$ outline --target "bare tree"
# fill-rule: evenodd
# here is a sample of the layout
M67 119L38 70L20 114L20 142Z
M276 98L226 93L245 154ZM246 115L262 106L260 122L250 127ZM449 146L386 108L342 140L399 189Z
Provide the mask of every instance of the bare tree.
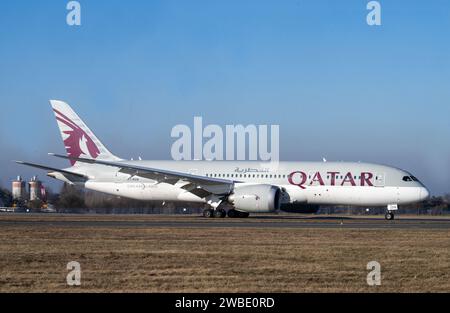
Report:
M85 204L83 191L71 185L65 183L62 188L56 205L57 209L68 209L74 212L80 211L86 208L86 204Z
M3 204L3 205L8 206L12 206L13 198L12 200L12 195L10 191L0 186L0 199Z

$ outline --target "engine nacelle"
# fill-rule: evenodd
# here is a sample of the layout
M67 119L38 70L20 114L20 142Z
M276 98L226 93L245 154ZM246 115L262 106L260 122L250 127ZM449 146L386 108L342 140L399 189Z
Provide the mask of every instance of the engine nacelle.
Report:
M228 200L237 210L246 212L259 213L264 213L276 211L280 208L280 202L281 192L280 188L275 186L269 185L245 185L239 186L238 184L235 188L232 194L228 198Z

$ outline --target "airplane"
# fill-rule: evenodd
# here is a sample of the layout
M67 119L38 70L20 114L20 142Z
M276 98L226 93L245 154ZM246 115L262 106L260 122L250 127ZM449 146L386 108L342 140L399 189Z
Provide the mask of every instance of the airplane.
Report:
M393 220L399 205L419 202L428 198L430 192L417 178L410 173L401 169L379 164L354 162L281 162L274 168L269 162L249 161L165 161L125 160L116 156L109 151L67 103L56 100L50 100L66 150L66 155L50 153L50 155L69 160L71 167L59 169L23 161L15 162L45 170L48 176L69 184L112 195L140 200L194 202L205 206L202 216L220 218L246 218L252 213L268 213L282 210L290 212L309 213L316 213L321 205L341 205L367 207L386 207L386 220Z

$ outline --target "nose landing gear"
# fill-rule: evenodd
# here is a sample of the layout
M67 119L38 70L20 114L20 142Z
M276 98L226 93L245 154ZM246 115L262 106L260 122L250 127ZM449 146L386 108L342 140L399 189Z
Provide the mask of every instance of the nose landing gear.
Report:
M394 213L392 212L388 212L390 211L386 212L385 217L386 220L393 220L394 218Z
M387 206L387 210L385 215L385 219L388 220L393 220L394 218L394 211L398 210L398 205L396 204L390 204Z

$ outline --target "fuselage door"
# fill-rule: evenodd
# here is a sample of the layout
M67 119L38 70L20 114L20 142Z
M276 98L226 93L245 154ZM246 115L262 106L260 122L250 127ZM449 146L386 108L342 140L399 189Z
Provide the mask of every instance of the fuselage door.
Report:
M374 186L379 187L384 187L385 185L385 173L378 173L375 175Z

